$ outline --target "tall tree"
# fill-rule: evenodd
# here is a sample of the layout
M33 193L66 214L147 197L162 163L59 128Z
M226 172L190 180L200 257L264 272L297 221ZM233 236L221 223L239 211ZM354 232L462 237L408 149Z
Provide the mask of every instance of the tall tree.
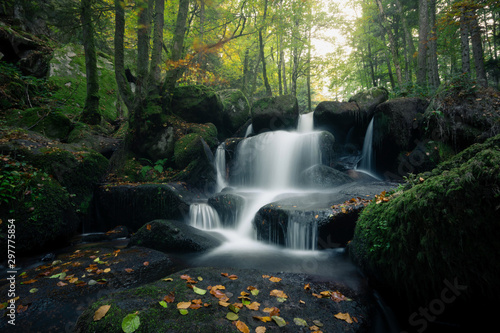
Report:
M434 89L438 88L440 84L439 70L438 66L437 51L437 44L436 21L436 0L429 0L429 19L430 23L429 46L428 52L429 51L429 82Z
M81 0L81 7L82 34L85 56L87 91L86 99L81 121L94 125L100 123L101 119L99 112L99 80L97 68L97 57L95 43L95 37L94 24L92 20L92 7L95 1L96 0Z
M428 31L429 27L428 18L428 0L419 0L418 4L419 18L419 43L417 61L417 84L421 86L426 86L427 82L427 55Z
M268 0L264 0L264 9L262 21L261 26L259 29L258 33L259 37L259 42L260 58L262 65L262 74L266 91L266 95L268 96L272 96L272 90L268 80L266 60L265 53L265 47L263 35L263 31L265 28L267 23L266 22L268 7Z
M470 75L470 59L469 34L469 28L467 15L467 11L465 7L460 7L460 29L461 49L462 71L463 75L464 74Z
M484 55L480 28L477 17L476 10L476 6L473 4L471 4L467 11L467 15L469 19L469 24L471 36L471 42L476 73L477 81L478 79L479 84L485 87L488 85L484 63Z

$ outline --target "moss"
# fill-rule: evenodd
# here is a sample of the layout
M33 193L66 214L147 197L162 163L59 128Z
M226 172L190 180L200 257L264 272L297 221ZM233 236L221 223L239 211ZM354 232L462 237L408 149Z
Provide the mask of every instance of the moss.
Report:
M198 158L203 152L203 146L201 143L202 136L196 133L192 133L186 135L180 139L175 143L174 156L176 164L179 169L183 169L192 161Z
M499 266L492 263L492 253L500 253L500 245L497 240L500 236L500 212L497 208L500 204L500 149L494 143L500 141L500 135L485 144L473 146L431 172L417 176L403 191L398 193L386 203L371 203L362 213L358 221L352 246L353 254L357 262L386 286L390 286L416 304L422 304L440 293L444 279L451 280L455 278L468 287L465 292L468 297L490 297L499 293L500 289L496 281L500 271Z
M24 128L28 128L44 135L50 138L63 140L67 138L71 130L72 126L70 119L60 112L46 109L47 108L37 107L20 111L17 113L10 113L7 118L7 124L11 126L16 126Z

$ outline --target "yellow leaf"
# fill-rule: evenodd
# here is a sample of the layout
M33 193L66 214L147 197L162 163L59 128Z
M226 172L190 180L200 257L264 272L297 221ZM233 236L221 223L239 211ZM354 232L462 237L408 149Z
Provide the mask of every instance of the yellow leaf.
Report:
M264 326L260 326L256 328L255 331L257 333L264 333L266 332L266 328Z
M281 298L288 298L288 297L283 291L279 290L275 290L277 289L270 291L270 296L273 296Z
M247 325L239 320L234 323L237 328L240 332L247 333L251 332L250 331Z
M179 302L177 305L177 309L187 309L191 306L191 302Z
M283 279L276 277L272 277L268 279L272 282L279 282Z
M252 302L251 304L245 306L247 307L247 308L251 310L258 311L259 309L260 303L256 302Z
M266 322L270 322L272 320L271 317L267 316L253 316L253 318L261 321L265 323Z
M98 321L104 317L107 313L111 306L112 305L104 305L99 308L98 308L94 314L93 319L94 321Z
M339 313L333 316L337 318L345 321L350 324L354 322L353 321L350 316L349 313L343 313L339 312Z

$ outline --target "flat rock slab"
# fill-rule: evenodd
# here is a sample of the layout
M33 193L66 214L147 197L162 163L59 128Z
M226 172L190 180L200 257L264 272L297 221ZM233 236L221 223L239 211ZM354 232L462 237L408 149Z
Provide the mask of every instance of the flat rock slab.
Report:
M170 259L163 253L154 250L138 247L120 250L106 247L93 247L58 256L54 262L19 272L16 277L15 294L18 298L15 302L15 327L8 324L8 293L10 285L4 278L1 282L0 293L0 318L0 331L17 332L70 332L83 309L100 297L114 291L121 290L156 280L168 273L172 265Z
M200 267L183 270L153 283L134 289L108 295L86 309L77 321L76 332L122 332L122 321L129 314L137 313L141 323L135 332L238 332L237 324L246 326L254 333L258 327L265 327L267 332L311 332L311 327L316 324L318 328L313 330L325 332L363 332L368 330L373 307L369 297L362 291L355 291L343 285L332 282L317 281L309 275L289 273L270 273L254 270ZM108 311L102 319L95 321L94 314L102 305L111 305ZM254 317L268 317L273 314L265 311L274 311L274 315L282 318L264 322ZM184 303L191 306L184 315L180 313L178 306ZM250 308L242 304L241 293L246 293ZM171 303L166 303L167 308L159 304L169 294ZM228 298L225 303L219 302L224 295ZM349 313L349 320L339 319L335 315L346 318ZM256 288L258 293L251 294L251 288ZM232 313L233 320L227 319L228 313ZM236 320L235 307L239 309Z

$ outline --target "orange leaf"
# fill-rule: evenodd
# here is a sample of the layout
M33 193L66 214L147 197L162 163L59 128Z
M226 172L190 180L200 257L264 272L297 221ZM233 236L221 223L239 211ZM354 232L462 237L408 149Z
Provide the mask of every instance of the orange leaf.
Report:
M27 310L28 309L28 305L24 306L21 304L19 304L17 308L17 313L21 313Z
M262 277L267 279L271 277L268 275L262 275Z
M147 226L146 227L149 232L151 229L151 224L147 224Z
M221 276L228 277L229 274L227 273L221 273Z
M184 280L189 280L192 278L188 275L181 275L180 278Z
M228 307L230 304L230 303L220 300L219 302L219 306L220 305L224 307Z
M37 281L36 279L30 279L32 280L23 281L22 284L31 284Z
M173 303L175 299L175 295L174 292L170 292L169 294L165 296L163 300L168 303Z
M337 318L345 321L350 324L354 322L353 321L350 316L349 313L343 313L339 312L339 313L333 316Z
M148 263L147 261L143 263L144 266L148 266L149 265L149 261Z
M134 270L130 268L125 268L125 271L129 273L133 272Z
M270 317L275 316L279 316L280 314L280 310L278 308L274 307L270 308L264 308L263 312L269 313L269 315Z
M104 305L100 307L99 307L94 314L93 319L94 321L98 321L104 317L107 313L111 306L112 305Z
M234 323L239 331L245 333L249 333L250 331L247 325L239 320Z
M283 291L279 290L275 290L277 289L270 291L270 296L273 296L281 298L288 298L288 297Z
M188 309L191 305L192 304L189 300L189 302L179 302L177 305L177 309Z
M237 275L233 275L235 274L228 276L229 279L234 280L238 279Z
M283 279L276 277L272 277L268 279L272 282L279 282Z
M256 302L252 302L251 304L245 306L247 307L247 308L251 310L258 311L259 309L260 303Z
M319 293L323 296L321 297L329 297L331 295L331 291L323 291Z
M259 320L263 322L270 322L272 320L270 316L253 316L254 319Z
M304 290L310 290L311 288L309 283L304 286Z
M338 303L347 299L345 296L338 291L333 291L331 295L331 299L337 303Z
M200 304L191 304L189 307L189 309L198 309L202 307L202 305Z

